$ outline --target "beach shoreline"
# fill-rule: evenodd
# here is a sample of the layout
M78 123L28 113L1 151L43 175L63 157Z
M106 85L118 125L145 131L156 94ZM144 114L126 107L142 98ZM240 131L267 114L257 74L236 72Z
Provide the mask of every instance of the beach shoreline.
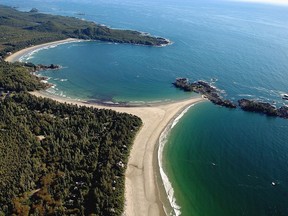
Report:
M160 176L160 170L157 156L158 152L159 139L164 130L186 109L192 105L206 100L199 96L182 101L172 102L167 104L163 104L141 107L118 107L108 106L90 103L88 104L84 101L63 98L55 96L39 91L31 92L32 95L39 97L43 97L52 99L62 103L66 103L81 106L86 106L101 109L110 109L122 113L128 113L140 117L143 122L143 126L137 134L131 149L125 176L125 208L123 216L134 216L138 215L153 216L166 215L163 204L163 198L159 195L164 193L158 191L164 189L163 185L157 185L157 175Z
M20 50L13 53L5 58L4 60L8 62L15 62L20 61L20 59L24 56L29 55L29 54L41 49L52 46L57 46L62 44L78 42L87 41L92 41L90 40L86 40L74 38L67 38L67 39L50 42L37 45L34 45ZM173 43L173 42L167 39L166 39L169 43L164 45L156 46L153 47L163 47L174 44ZM135 44L133 45L137 45L139 44Z
M70 38L62 40L51 42L50 42L42 44L36 45L29 47L25 48L14 53L5 58L5 61L10 62L16 62L20 60L21 58L22 57L36 51L37 50L45 48L45 47L56 46L67 43L70 43L84 41L82 40L73 38Z
M53 99L61 103L66 103L81 106L86 106L101 109L110 109L122 113L128 113L140 117L143 122L143 126L137 134L133 143L128 161L125 177L125 206L123 215L128 216L133 216L140 215L151 216L166 215L163 198L168 200L168 197L162 197L166 192L163 184L163 180L159 182L160 170L158 156L159 139L161 135L170 124L186 109L194 104L205 100L200 95L186 100L153 104L141 106L109 106L105 104L100 104L56 96L45 91L36 91L30 93L34 96ZM80 40L74 39L67 39L65 40L57 41L27 48L19 51L6 58L5 60L11 62L19 61L21 57L44 47L55 46L65 43L76 42Z

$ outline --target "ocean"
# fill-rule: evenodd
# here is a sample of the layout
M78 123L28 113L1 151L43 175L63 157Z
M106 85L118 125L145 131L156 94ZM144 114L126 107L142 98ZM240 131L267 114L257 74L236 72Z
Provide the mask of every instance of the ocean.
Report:
M58 71L41 72L56 86L50 89L50 93L66 97L105 102L151 103L184 99L194 95L175 89L171 83L178 77L188 77L191 81L200 79L210 82L222 91L223 96L234 101L241 98L257 99L273 103L278 107L287 104L282 98L282 94L288 93L288 7L281 6L216 0L212 1L167 0L147 1L142 0L74 1L38 1L2 0L3 4L16 6L21 10L27 11L34 7L46 13L74 16L83 19L91 20L114 28L138 30L167 38L173 41L172 45L161 48L97 42L83 42L66 44L41 50L23 58L24 61L47 64L60 64L63 68ZM244 215L253 216L288 215L288 121L283 119L268 117L258 114L244 112L239 109L231 110L213 105L209 102L203 102L192 107L166 131L161 143L166 145L161 153L163 168L173 186L175 206L181 207L170 214L201 216L231 216Z

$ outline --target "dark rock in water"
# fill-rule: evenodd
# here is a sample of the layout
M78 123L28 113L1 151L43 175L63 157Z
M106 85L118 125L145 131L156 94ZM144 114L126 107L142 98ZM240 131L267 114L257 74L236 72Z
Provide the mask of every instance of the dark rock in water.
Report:
M236 108L236 105L231 102L232 101L227 100L223 100L220 96L217 89L206 82L202 81L197 81L192 83L191 84L187 78L177 78L175 82L172 84L177 88L179 88L185 91L192 91L204 95L213 103L217 105L223 106L229 108Z
M34 72L42 70L56 70L61 68L60 65L50 64L52 65L44 65L40 64L36 65L32 63L28 62L30 63L25 63L24 66L29 67L34 69Z
M175 82L172 84L177 88L179 88L185 91L192 91L198 93L199 93L205 96L213 103L224 107L231 108L236 108L236 105L232 103L232 102L228 100L224 100L220 97L219 92L216 88L203 81L197 81L192 83L191 84L187 78L177 78ZM288 108L287 106L283 106L277 109L274 105L270 104L271 103L257 101L255 100L242 99L237 101L241 109L245 111L259 113L269 116L279 117L288 119ZM287 98L288 100L288 95Z
M189 80L186 78L177 78L175 82L171 83L177 88L179 88L185 91L192 91L192 90L189 85Z
M229 108L236 108L237 106L230 101L228 100L224 100L222 106Z
M255 100L241 99L242 100L238 100L238 103L241 108L242 109L246 111L253 112L261 113L265 114L269 116L278 116L277 111L277 110L275 107L268 103L256 101Z
M34 8L33 8L28 12L33 13L38 13L39 12L38 9Z
M284 118L288 118L288 107L287 106L284 106L280 107L277 111L279 117Z
M277 109L277 108L269 103L261 102L253 100L243 99L242 99L238 101L240 108L246 111L253 112L261 113L270 116L277 116L283 118L288 118L288 107L284 106L281 107Z
M40 64L36 65L36 68L40 70L46 70L50 69L51 70L55 70L61 68L59 67L61 66L52 64L50 65L45 65Z

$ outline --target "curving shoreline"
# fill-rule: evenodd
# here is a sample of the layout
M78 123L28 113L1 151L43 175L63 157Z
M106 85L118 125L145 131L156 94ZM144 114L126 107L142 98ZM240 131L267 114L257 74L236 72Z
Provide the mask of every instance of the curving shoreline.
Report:
M62 40L46 43L29 47L16 52L9 56L5 58L5 61L10 62L15 62L20 60L21 58L22 57L34 52L38 50L43 49L47 47L53 46L57 46L62 44L69 43L84 41L83 40L71 38L70 38Z
M200 97L196 97L183 101L173 102L168 104L164 104L147 107L114 107L95 104L88 104L83 101L76 101L72 99L68 99L59 97L55 97L44 92L36 92L30 93L38 97L47 97L62 103L76 104L80 106L85 106L106 109L111 109L119 112L123 112L135 115L141 118L143 122L143 126L138 133L134 141L130 154L127 167L125 181L125 206L124 215L129 216L144 215L149 216L166 215L163 204L162 199L167 199L167 197L160 197L159 190L162 190L163 186L158 187L156 181L156 175L160 172L159 170L157 158L156 156L158 148L160 135L183 111L192 105L199 102L204 101L204 99Z
M175 196L174 197L175 192L173 187L167 175L164 170L163 163L163 153L166 143L167 143L169 134L174 127L190 108L194 106L197 102L196 102L192 104L183 109L177 114L171 120L166 126L162 132L159 137L158 146L157 159L159 166L159 170L161 177L161 178L166 195L169 201L169 205L167 209L165 209L166 215L170 215L172 214L176 216L182 215L181 214L181 206L178 205Z
M130 153L125 176L125 204L124 215L130 216L139 215L155 216L158 215L165 215L165 212L162 200L168 198L161 196L159 191L163 190L163 185L158 186L156 177L160 172L157 158L157 154L160 136L171 123L186 109L192 105L199 102L204 101L204 99L199 96L182 101L168 103L142 107L118 107L108 106L91 103L88 104L84 101L79 101L59 97L48 94L44 91L31 92L34 96L50 98L62 103L76 104L80 106L85 106L106 109L111 109L119 112L123 112L135 115L141 118L143 122L143 126L138 133L135 139ZM40 45L28 48L15 53L8 57L6 60L12 62L19 60L22 56L44 47L58 45L64 43L78 41L73 39L66 39L68 40L54 42Z

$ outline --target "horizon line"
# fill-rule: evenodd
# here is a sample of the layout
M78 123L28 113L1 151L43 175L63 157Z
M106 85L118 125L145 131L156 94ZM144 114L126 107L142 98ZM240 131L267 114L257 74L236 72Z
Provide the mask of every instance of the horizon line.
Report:
M232 0L230 1L239 2L254 3L264 4L277 5L288 6L288 0Z

